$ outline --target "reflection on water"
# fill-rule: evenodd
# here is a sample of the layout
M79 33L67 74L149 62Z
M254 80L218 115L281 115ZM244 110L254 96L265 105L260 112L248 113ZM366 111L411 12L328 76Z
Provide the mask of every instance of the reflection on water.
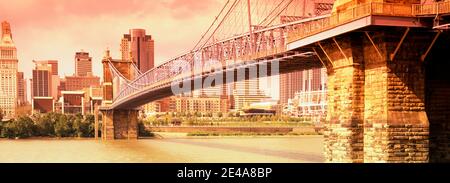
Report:
M43 140L39 139L23 140L0 140L0 162L90 162L147 163L151 162L176 163L228 162L323 162L322 149L323 136L306 136L304 137L234 137L212 138L177 138L155 139L144 139L132 141L121 140L104 142L93 140Z

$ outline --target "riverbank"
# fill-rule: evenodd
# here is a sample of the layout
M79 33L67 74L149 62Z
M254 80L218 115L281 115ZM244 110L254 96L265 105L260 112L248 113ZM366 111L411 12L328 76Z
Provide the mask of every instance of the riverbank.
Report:
M189 133L195 133L199 132L212 133L241 133L264 134L280 134L297 133L301 134L322 133L322 128L312 126L298 127L265 127L267 126L259 127L246 127L236 126L232 127L210 126L145 126L145 130L149 132L166 132Z
M297 133L293 132L285 133L261 133L235 132L222 133L214 132L191 132L186 134L188 136L296 136L315 135L321 135L321 133L317 132L305 132Z
M216 138L220 139L233 138L285 138L306 137L323 137L323 135L321 134L317 134L313 133L307 134L294 133L286 134L250 134L246 133L234 134L219 134L203 133L199 132L194 134L192 133L170 132L154 132L154 137L143 137L140 139L189 139Z
M140 131L140 139L160 139L169 137L170 138L177 137L175 138L198 137L247 137L256 137L254 136L263 137L291 136L302 136L315 135L319 136L324 133L320 129L312 127L299 127L295 128L277 127L208 127L146 127L144 131ZM90 137L49 137L31 136L33 137L13 138L0 138L0 139L11 140L19 140L23 139L36 140L92 140L96 138Z

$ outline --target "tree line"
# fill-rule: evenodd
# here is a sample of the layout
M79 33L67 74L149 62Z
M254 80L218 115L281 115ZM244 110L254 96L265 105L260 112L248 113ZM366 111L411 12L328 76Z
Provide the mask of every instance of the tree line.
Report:
M272 115L262 116L258 115L252 116L242 116L238 113L233 113L231 112L225 115L219 113L214 115L210 114L202 114L198 112L194 113L180 113L168 112L164 114L159 114L152 116L146 117L142 120L144 124L148 125L161 126L165 126L173 124L181 124L189 126L199 126L210 125L213 123L240 123L259 122L282 123L299 123L312 124L314 120L310 117L294 117L282 115Z
M87 115L83 117L81 114L73 115L68 115L57 113L50 113L46 114L38 114L30 116L21 116L15 119L0 123L0 137L5 138L16 138L39 137L94 137L94 128L95 119L93 115Z

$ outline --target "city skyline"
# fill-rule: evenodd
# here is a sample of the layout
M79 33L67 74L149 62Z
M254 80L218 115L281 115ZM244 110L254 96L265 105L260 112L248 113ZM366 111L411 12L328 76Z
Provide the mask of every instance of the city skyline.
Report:
M187 52L201 36L201 32L207 28L220 8L226 2L222 0L209 0L204 2L192 1L182 1L178 0L149 2L140 0L130 1L117 0L107 4L103 3L97 3L83 0L75 2L65 1L54 1L48 0L43 3L38 4L33 0L25 2L17 2L9 3L9 7L14 6L13 10L0 7L0 19L10 22L13 32L13 38L18 49L19 70L24 72L24 77L28 79L32 77L31 71L33 67L32 60L59 60L59 77L71 76L75 74L75 68L67 65L73 65L73 55L77 52L84 51L90 53L92 60L93 74L100 77L103 72L101 64L101 60L106 49L111 50L112 57L121 58L121 43L120 39L132 29L145 29L147 34L151 35L156 42L155 47L155 66L163 63L177 55ZM261 82L266 93L277 99L279 91L274 87L268 92L265 82ZM37 21L29 21L25 16L38 17ZM187 11L192 8L203 10L201 11ZM0 0L0 5L5 5L5 0ZM277 80L271 85L277 87ZM46 16L40 15L41 10ZM126 3L127 7L120 6Z
M16 2L0 0L0 20L10 22L13 33L13 38L18 50L19 70L24 71L25 78L31 78L31 71L33 67L32 60L59 60L60 77L73 75L76 70L72 67L65 67L64 65L72 65L74 53L83 50L90 53L93 58L93 73L100 76L102 72L101 61L104 51L109 48L113 57L121 58L120 45L120 38L131 29L138 28L144 29L158 41L155 50L155 65L159 65L174 56L187 51L195 45L191 44L200 38L200 34L211 22L213 16L223 4L222 0L194 1L182 1L178 0L166 1L153 1L137 0L133 1L119 0L106 3L83 0L79 1L54 1L50 0L38 1L33 0ZM203 11L188 11L193 8ZM31 21L30 17L35 17Z

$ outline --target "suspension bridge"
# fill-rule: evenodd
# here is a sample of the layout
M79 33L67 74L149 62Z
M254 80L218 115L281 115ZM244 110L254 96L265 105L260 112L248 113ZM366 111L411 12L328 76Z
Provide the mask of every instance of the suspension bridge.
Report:
M325 155L327 162L413 162L450 161L449 151L450 117L447 113L450 109L450 78L446 70L450 64L446 51L450 50L448 33L450 9L450 1L430 2L425 3L418 0L314 0L310 1L296 0L228 0L194 47L187 52L143 73L130 61L112 59L107 52L103 60L104 72L104 101L101 109L103 116L102 139L136 139L138 108L147 103L173 95L173 87L189 86L189 91L199 89L204 85L196 85L197 82L202 83L209 78L222 78L224 84L257 77L264 77L312 68L326 67L328 75L328 112L325 136ZM243 77L239 77L239 73L243 73Z

